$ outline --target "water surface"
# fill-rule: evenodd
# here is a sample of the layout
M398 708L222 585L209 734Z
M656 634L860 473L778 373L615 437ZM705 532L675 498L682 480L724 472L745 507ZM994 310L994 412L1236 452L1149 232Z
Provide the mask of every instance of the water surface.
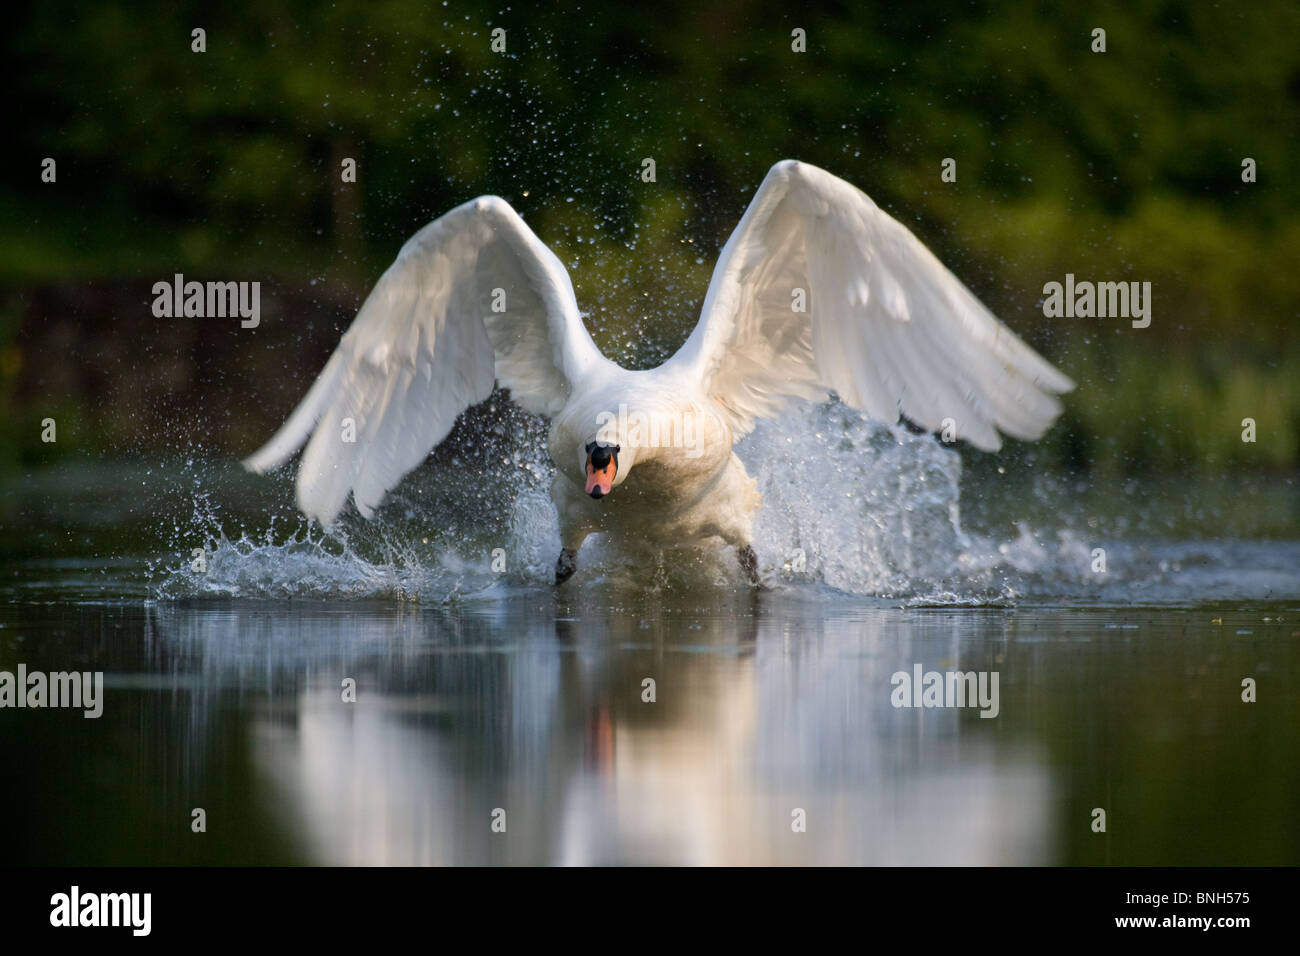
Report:
M1229 505L1218 487L1186 487L1132 510L1123 498L1023 482L1002 495L1003 475L968 476L959 499L950 463L891 431L875 469L850 476L859 499L807 507L780 468L765 473L769 507L758 542L767 586L755 593L737 581L727 553L644 563L596 545L573 584L557 593L544 581L552 529L529 478L503 499L459 500L436 464L406 486L374 527L355 520L329 537L294 523L286 479L264 483L207 462L82 463L16 475L5 484L0 592L0 669L104 671L107 687L102 718L64 710L0 709L0 815L12 822L5 863L664 864L1294 864L1300 861L1300 702L1300 543L1287 535L1296 501L1285 484L1241 487ZM998 674L997 716L981 717L979 707L894 707L894 674L933 670ZM1233 507L1265 517L1247 538L1218 523ZM504 574L490 568L498 540L509 558ZM1107 571L1092 570L1096 546L1106 547ZM191 831L194 809L206 811L206 833ZM1242 701L1244 679L1255 681L1256 702Z

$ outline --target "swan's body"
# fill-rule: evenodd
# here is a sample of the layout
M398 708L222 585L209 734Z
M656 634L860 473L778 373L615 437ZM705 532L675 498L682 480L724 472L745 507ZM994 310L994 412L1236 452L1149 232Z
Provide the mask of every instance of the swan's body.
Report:
M902 414L931 431L945 426L983 450L999 448L999 431L1023 439L1037 439L1061 411L1055 396L1074 384L1011 333L909 232L854 187L815 167L789 160L774 165L719 258L697 327L676 355L654 370L626 371L601 355L583 326L567 271L503 199L485 196L458 207L413 235L378 283L307 396L269 443L244 463L258 473L283 463L307 442L297 481L299 507L326 524L337 518L350 491L360 512L369 518L387 491L442 441L463 409L486 398L498 381L525 410L550 417L549 452L558 470L552 490L563 544L556 580L567 578L584 537L594 532L681 543L717 536L736 547L747 573L757 573L749 533L760 495L731 447L763 417L778 415L791 399L821 399L833 390L848 404L890 423Z
M549 453L559 468L551 490L560 518L562 548L575 552L589 533L602 532L639 540L691 541L715 535L740 548L748 545L751 516L760 501L754 483L732 450L734 435L722 408L684 376L668 374L665 366L649 371L628 371L615 366L604 381L572 397L552 422L548 441ZM612 500L593 499L576 478L583 474L585 443L594 440L620 447L618 469L612 481L617 493ZM679 436L681 422L689 422L693 447L669 439ZM630 427L619 429L618 410L625 409ZM651 440L656 430L660 440Z

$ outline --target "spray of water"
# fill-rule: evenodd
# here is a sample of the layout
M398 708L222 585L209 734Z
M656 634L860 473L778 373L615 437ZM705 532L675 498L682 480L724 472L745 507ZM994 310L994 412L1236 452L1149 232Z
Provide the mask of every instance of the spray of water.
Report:
M767 589L849 595L908 605L1005 605L1066 595L1081 601L1170 600L1173 582L1184 582L1198 559L1182 545L1163 553L1158 546L1110 542L1108 572L1097 574L1090 540L1070 526L1042 532L1021 521L1012 537L968 533L961 523L961 455L930 436L871 421L836 401L803 407L782 419L764 422L736 448L763 495L754 540ZM192 518L176 526L177 552L187 555L196 539L205 545L200 568L190 557L158 569L155 596L164 599L211 596L265 598L391 598L428 603L487 600L529 589L549 590L559 543L556 515L548 490L555 470L544 450L544 424L513 409L487 427L488 439L467 446L488 449L478 456L441 453L398 486L373 522L350 511L328 532L286 510L284 518L253 532L226 519L198 478ZM721 544L688 549L657 541L630 546L593 537L583 546L578 574L566 585L566 593L596 597L610 587L678 592L684 589L743 588L733 552ZM1251 560L1207 562L1197 587L1241 590L1242 576L1229 568ZM1262 598L1288 582L1259 579Z

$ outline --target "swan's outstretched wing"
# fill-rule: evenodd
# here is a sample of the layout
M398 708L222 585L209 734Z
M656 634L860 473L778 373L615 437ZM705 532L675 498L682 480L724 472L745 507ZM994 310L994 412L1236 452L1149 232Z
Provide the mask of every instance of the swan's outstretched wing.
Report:
M510 390L514 401L535 414L553 414L563 407L571 386L595 364L605 362L582 324L569 275L562 264L503 199L488 195L462 205L416 232L380 279L308 394L273 438L243 464L260 473L286 462L310 436L297 476L298 505L307 514L329 524L342 509L351 490L358 510L369 518L386 493L448 434L462 410L490 395L495 379Z
M721 253L696 329L669 364L704 383L728 412L737 435L751 431L755 418L775 416L791 397L820 398L833 388L843 401L882 421L895 422L901 413L931 431L951 417L958 436L987 451L1001 447L999 431L1025 440L1040 437L1062 409L1054 394L1071 390L1074 384L1006 328L913 234L850 184L812 165L788 160L774 165Z

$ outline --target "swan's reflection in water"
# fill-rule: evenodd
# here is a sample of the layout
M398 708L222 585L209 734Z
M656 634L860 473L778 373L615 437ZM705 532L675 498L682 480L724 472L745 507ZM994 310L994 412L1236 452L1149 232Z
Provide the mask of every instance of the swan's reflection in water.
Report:
M155 609L160 643L201 671L209 703L235 692L242 701L263 800L314 862L347 864L586 863L980 864L1049 862L1053 854L1050 781L1025 725L1008 712L986 721L973 709L894 709L889 676L921 662L927 669L998 670L1007 645L1003 613L920 613L761 597L699 607L678 595L670 609L627 594L584 595L581 610L531 593L452 611L384 606L257 604ZM356 680L356 703L343 702L346 678ZM497 810L504 811L505 832L493 832Z

